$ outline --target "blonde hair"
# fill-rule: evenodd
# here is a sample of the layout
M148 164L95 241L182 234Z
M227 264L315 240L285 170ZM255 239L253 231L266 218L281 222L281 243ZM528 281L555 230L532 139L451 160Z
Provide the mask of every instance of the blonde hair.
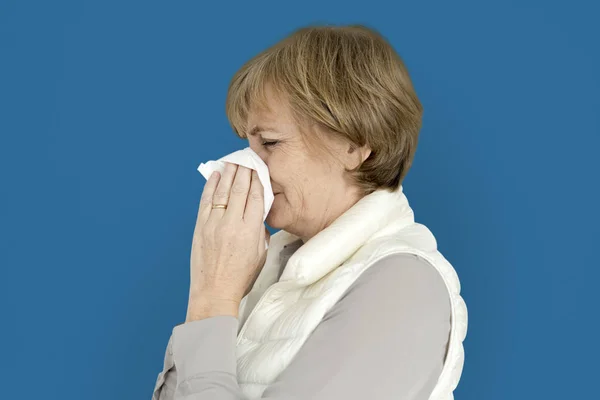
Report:
M251 107L266 108L265 86L269 85L278 93L285 96L294 118L307 138L304 142L316 144L314 149L323 149L323 143L318 143L319 130L309 128L316 125L325 132L350 143L356 147L368 146L371 150L369 157L355 169L348 171L352 182L366 195L378 189L395 190L400 186L411 165L416 151L418 136L422 123L423 108L416 94L404 63L385 38L376 31L363 25L331 26L302 27L281 41L252 58L235 74L229 86L226 104L226 114L234 131L240 138L247 138L247 118Z

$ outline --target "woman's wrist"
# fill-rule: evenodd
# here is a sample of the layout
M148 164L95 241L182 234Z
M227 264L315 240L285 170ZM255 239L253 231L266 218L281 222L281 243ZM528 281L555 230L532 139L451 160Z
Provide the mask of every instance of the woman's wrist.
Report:
M238 317L239 306L239 302L219 298L205 294L204 295L191 297L188 303L188 307L186 315L186 322L189 322L204 319L216 316L227 315Z

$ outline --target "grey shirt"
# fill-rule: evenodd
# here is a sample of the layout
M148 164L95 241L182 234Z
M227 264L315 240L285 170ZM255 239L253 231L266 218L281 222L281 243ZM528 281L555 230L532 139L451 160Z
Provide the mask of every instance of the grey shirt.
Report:
M262 398L273 400L363 400L367 398L382 400L427 400L433 389L441 372L449 340L451 312L449 296L442 277L429 263L415 255L397 254L388 256L370 267L358 277L334 306L328 311L288 366L264 392ZM158 374L152 400L246 400L237 383L235 347L240 320L232 316L216 316L205 319L181 324L174 327L165 354L163 371Z

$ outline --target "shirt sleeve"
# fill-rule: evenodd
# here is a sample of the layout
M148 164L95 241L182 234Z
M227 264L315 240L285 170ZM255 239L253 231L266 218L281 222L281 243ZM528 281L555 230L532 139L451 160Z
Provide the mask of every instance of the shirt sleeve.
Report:
M262 398L270 400L328 400L332 399L361 400L366 398L416 400L427 400L437 382L445 358L450 330L450 299L442 277L429 263L415 255L399 254L386 257L370 267L350 286L339 300L326 314L288 366L264 392ZM230 316L217 316L176 326L170 339L165 360L165 370L158 377L153 400L247 400L237 384L235 347L238 325L237 318Z

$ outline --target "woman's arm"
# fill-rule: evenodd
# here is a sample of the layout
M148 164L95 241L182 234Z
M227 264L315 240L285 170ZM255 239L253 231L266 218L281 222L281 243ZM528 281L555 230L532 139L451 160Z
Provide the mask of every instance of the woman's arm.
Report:
M450 331L450 307L449 296L441 276L430 264L414 255L391 255L372 266L359 277L325 316L296 355L290 364L265 391L262 398L274 400L306 399L316 400L335 399L356 400L371 397L379 399L427 400L436 383L442 368ZM165 359L165 368L173 366L163 377L158 378L153 400L246 400L237 383L235 347L239 320L231 316L219 316L179 325L174 328Z
M177 382L177 371L174 363L172 351L172 343L173 335L171 335L169 339L165 353L163 369L158 375L152 397L152 400L173 400Z

